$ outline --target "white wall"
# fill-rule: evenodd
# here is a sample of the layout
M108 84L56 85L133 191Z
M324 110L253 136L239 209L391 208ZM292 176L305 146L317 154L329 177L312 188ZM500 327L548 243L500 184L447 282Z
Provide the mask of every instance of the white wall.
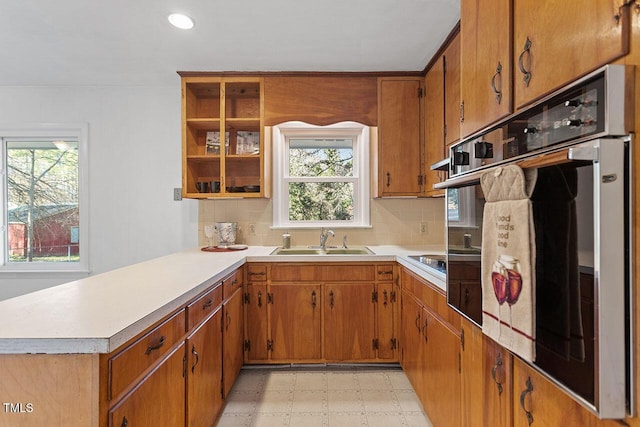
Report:
M198 203L192 200L173 201L173 188L181 186L180 84L177 74L175 85L168 87L75 86L71 87L0 87L0 123L20 124L25 123L89 123L89 159L90 261L91 275L181 250L197 245ZM69 281L80 277L48 273L23 275L0 273L0 300Z

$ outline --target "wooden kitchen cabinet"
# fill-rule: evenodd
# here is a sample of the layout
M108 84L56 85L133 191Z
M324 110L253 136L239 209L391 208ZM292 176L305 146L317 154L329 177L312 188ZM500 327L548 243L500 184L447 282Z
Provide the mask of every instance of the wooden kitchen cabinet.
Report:
M513 22L514 95L516 109L520 108L556 89L595 69L627 54L629 50L630 26L629 16L632 12L631 7L621 8L623 2L618 0L572 0L560 2L541 2L534 0L513 0ZM613 18L622 11L620 20Z
M384 77L378 79L378 119L377 190L373 192L375 197L412 196L418 196L422 191L422 119L423 79L419 77Z
M244 343L243 339L244 323L242 285L223 303L222 311L223 321L222 335L223 339L223 396L227 396L243 364L243 348Z
M269 197L268 181L265 177L265 150L263 125L264 109L264 100L263 77L254 77L184 76L182 78L182 143L183 197L193 198L240 197ZM196 188L198 183L205 186L200 189Z
M479 426L508 427L512 426L513 415L512 398L512 355L501 346L482 333L482 329L466 319L462 319L462 328L464 340L461 363L462 367L462 395L463 409L462 426L467 427Z
M222 368L223 364L222 357L222 311L218 303L213 314L191 332L186 340L187 362L186 366L187 390L187 425L192 427L213 425L223 405L222 386Z
M514 356L513 361L513 427L548 426L572 425L590 427L611 427L622 425L616 420L601 420L562 391L556 386L520 359Z
M244 345L245 361L265 361L269 358L268 343L268 336L267 299L268 295L266 282L255 282L247 281L244 300L245 306L245 341Z
M511 22L512 0L495 0L489 1L461 0L460 38L460 56L461 60L460 89L461 93L460 114L461 138L466 137L513 112L511 90L512 66ZM530 2L527 22L533 21L531 14L534 9L541 9L539 2ZM542 27L544 21L539 21Z
M377 341L376 346L378 359L387 359L392 360L397 359L396 351L397 347L396 329L398 313L397 312L397 293L393 283L380 283L376 285L377 291L376 295L377 301L376 319L375 323L377 327Z
M403 269L402 274L402 345L402 365L424 408L434 426L460 426L463 406L461 395L462 386L461 373L461 334L459 328L459 319L454 319L441 293L434 290L426 281Z
M321 286L317 284L291 284L273 283L270 288L270 332L272 352L271 356L272 360L285 362L292 361L320 359L322 355L321 310Z
M108 419L108 427L120 427L148 425L172 427L185 425L185 383L183 370L185 353L185 344L182 342L171 351L170 351L154 370L140 382L138 386L122 399L114 407L109 410Z
M436 60L425 75L425 143L424 194L428 196L444 196L444 190L437 190L433 188L434 184L444 181L448 175L446 171L429 169L431 165L440 161L448 156L447 147L459 140L460 132L459 108L460 104L460 42L458 33L450 42L443 53Z
M376 358L375 333L375 312L374 299L375 285L371 283L350 283L346 282L326 284L323 289L325 358L329 361L372 360Z

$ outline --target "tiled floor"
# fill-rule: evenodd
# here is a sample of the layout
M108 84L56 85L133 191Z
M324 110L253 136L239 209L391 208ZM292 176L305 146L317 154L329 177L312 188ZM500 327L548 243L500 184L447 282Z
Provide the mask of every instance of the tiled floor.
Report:
M260 427L313 427L317 426L340 427L372 426L391 427L399 426L432 427L424 412L422 406L403 371L395 368L362 368L323 367L318 368L297 368L287 369L277 368L243 369L230 393L224 410L218 422L217 427L255 426Z

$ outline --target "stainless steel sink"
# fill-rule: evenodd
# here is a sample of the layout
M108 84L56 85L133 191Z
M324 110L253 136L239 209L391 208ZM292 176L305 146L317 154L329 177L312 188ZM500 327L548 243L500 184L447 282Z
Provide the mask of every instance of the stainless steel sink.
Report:
M300 247L284 248L276 248L270 255L370 255L374 253L369 248L362 246L355 246L348 248L326 248L324 251L320 248Z

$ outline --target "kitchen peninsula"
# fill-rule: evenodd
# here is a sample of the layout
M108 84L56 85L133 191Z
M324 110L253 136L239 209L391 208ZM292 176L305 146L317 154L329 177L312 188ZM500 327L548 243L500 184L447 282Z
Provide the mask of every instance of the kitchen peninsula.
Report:
M411 254L434 253L438 248L405 248L393 246L371 246L374 255L269 256L276 247L250 247L243 251L211 253L195 249L163 257L12 299L0 302L0 321L5 325L0 333L0 358L7 374L0 379L0 395L9 409L0 413L0 425L32 426L49 424L87 426L126 425L132 417L121 416L119 410L125 411L127 400L135 402L138 390L144 391L146 378L166 374L180 383L176 408L182 406L177 415L184 414L184 394L183 365L188 366L187 373L196 372L197 356L193 366L185 360L196 355L195 338L198 330L220 315L229 316L229 310L223 314L215 306L229 304L234 296L242 294L244 263L304 262L317 264L343 262L366 264L397 262L406 269L434 284L443 292L445 280L440 273L416 265L406 257ZM126 358L140 350L154 359L148 362ZM226 328L234 322L226 316L223 320ZM204 309L213 311L200 314L200 303ZM123 381L115 377L116 372L123 376ZM194 346L185 346L185 339Z

